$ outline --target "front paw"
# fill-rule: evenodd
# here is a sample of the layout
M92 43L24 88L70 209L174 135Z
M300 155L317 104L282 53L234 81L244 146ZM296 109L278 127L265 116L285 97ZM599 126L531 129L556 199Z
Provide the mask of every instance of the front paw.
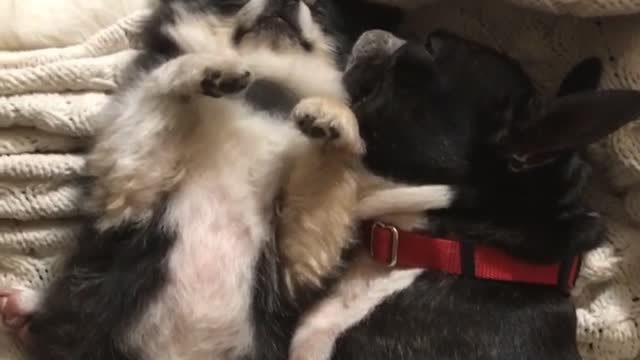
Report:
M220 97L237 93L247 88L252 80L252 74L236 56L220 56L204 53L190 53L177 58L165 64L163 68L156 71L155 75L159 81L155 82L153 86L170 89L172 93L185 97L189 97L198 94L215 97Z
M348 106L338 101L322 98L310 98L302 100L293 110L291 117L300 131L309 138L317 142L334 146L338 148L346 149L355 153L360 154L364 153L364 145L360 137L357 120Z
M3 326L16 336L20 343L25 344L29 341L29 325L31 316L37 311L41 300L42 295L39 291L25 289L21 290L7 289L0 289L0 319Z
M252 73L240 66L232 66L232 64L228 64L227 66L212 66L205 68L203 78L200 83L201 92L205 95L218 98L226 95L230 95L238 93L242 91L248 87L252 80Z

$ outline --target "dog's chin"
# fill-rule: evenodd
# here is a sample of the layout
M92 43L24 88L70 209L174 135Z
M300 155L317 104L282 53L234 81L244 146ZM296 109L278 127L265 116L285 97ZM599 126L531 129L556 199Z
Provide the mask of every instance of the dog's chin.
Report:
M240 30L236 37L236 41L241 44L247 43L267 45L274 49L281 50L286 48L293 49L298 48L307 51L311 51L314 47L308 40L304 39L300 32L296 27L280 17L271 17L262 19L255 24L249 29L244 30Z

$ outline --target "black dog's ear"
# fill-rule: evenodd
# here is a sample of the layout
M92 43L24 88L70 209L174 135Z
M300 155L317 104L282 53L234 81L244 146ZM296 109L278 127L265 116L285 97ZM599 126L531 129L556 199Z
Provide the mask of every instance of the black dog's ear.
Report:
M545 106L538 106L530 111L530 117L525 127L509 133L509 142L512 154L524 156L552 153L567 150L577 150L607 136L624 125L640 117L640 91L628 90L606 90L581 92L555 99Z
M557 93L558 98L568 95L597 89L603 72L603 66L601 60L595 57L591 57L582 61L573 67L565 77L561 84Z

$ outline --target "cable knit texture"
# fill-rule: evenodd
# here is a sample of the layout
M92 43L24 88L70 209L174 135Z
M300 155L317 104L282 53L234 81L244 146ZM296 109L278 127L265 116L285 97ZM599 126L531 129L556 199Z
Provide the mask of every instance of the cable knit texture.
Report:
M91 36L83 43L63 48L53 48L28 51L0 52L0 288L24 287L42 289L57 275L64 256L75 244L81 228L81 207L79 202L85 168L85 151L97 126L91 119L109 102L110 93L118 86L124 68L135 55L136 35L149 12L142 9ZM8 336L0 336L0 360L21 359L18 349Z
M99 32L80 45L23 52L0 53L0 287L24 287L43 288L57 274L62 258L74 244L79 230L79 197L84 161L82 153L95 128L90 118L108 102L108 92L117 86L124 65L134 54L135 34L145 13L140 11ZM640 15L631 15L640 10L640 0L437 0L424 0L428 5L412 13L405 30L421 36L436 28L448 29L470 38L493 46L517 58L534 78L541 91L551 94L571 66L584 57L597 55L605 61L604 88L621 87L640 88ZM574 297L578 310L580 348L586 359L609 360L640 359L640 156L640 121L625 127L590 150L596 170L589 198L606 218L608 227L607 240L604 245L586 256ZM0 359L19 359L19 352L6 337L0 337Z

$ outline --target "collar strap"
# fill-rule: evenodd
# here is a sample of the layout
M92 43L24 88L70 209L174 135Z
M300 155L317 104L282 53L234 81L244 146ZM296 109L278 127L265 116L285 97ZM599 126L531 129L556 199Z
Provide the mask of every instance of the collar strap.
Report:
M376 222L365 227L369 230L368 243L371 256L378 262L389 267L408 268L418 268L471 277L478 279L542 285L549 286L556 286L567 292L573 288L579 272L580 262L579 255L562 262L540 264L528 262L522 259L511 256L501 249L459 241L437 238L421 233L404 231L380 222Z

